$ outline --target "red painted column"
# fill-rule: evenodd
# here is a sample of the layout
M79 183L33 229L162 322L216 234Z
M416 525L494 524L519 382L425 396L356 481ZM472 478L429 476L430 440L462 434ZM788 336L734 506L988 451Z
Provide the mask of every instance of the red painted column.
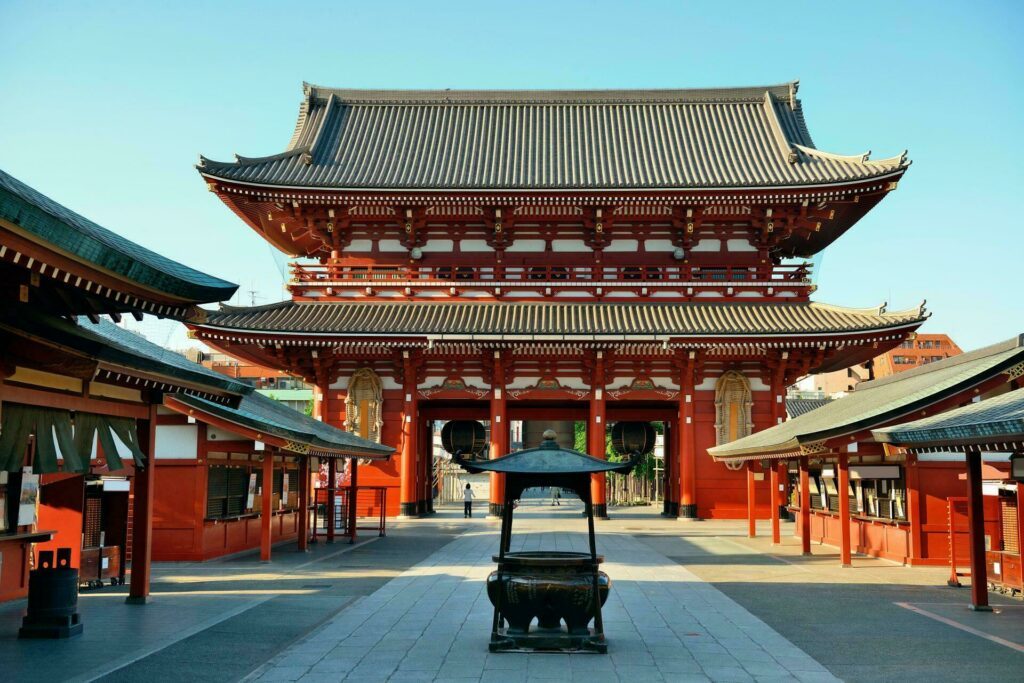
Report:
M417 469L417 444L418 430L416 390L416 368L405 351L404 356L404 379L403 386L404 398L402 422L402 436L400 498L400 515L404 517L415 517L419 515L419 499L418 488L419 473Z
M357 458L350 458L350 489L348 515L348 521L349 543L354 544L357 539L358 485L358 471L359 467Z
M778 546L781 542L780 515L782 498L780 489L781 485L779 473L779 466L776 462L770 465L769 477L770 481L770 495L771 543Z
M838 472L837 483L839 499L839 519L841 527L841 541L840 548L842 567L850 567L852 563L851 534L851 518L849 500L849 466L848 461L849 457L847 453L839 453L837 465Z
M907 494L907 514L910 525L910 546L908 555L912 564L915 559L920 559L924 557L922 523L923 511L921 503L919 466L916 455L911 454L907 456L905 467Z
M800 489L799 493L800 507L801 539L802 553L807 556L811 555L810 504L809 479L809 460L807 456L802 456L799 460L799 485Z
M971 593L971 609L978 611L992 611L988 601L987 572L985 549L983 496L982 487L982 460L980 451L968 451L966 455L968 496L968 517L970 533Z
M333 543L335 538L335 518L336 514L335 503L337 471L337 458L329 458L328 463L327 502L325 511L326 521L326 531L327 543Z
M592 378L591 396L589 404L589 419L587 427L588 453L595 458L606 459L606 402L604 394L605 382L604 360L602 351L598 351L596 355ZM602 473L591 476L591 495L594 517L601 519L608 519L607 506L606 475Z
M781 544L781 534L780 521L783 515L784 501L783 493L787 477L780 475L780 467L784 467L785 461L781 463L771 463L769 476L770 492L769 503L770 511L772 545ZM771 379L771 406L772 426L782 423L786 419L785 396L785 370L788 352L783 352L777 366L773 369Z
M681 519L697 519L696 476L696 442L694 400L695 402L695 389L696 353L691 351L684 363L680 383L680 405L678 469L680 494L678 514Z
M748 462L746 466L747 502L747 510L748 538L756 538L756 483L753 463Z
M500 351L494 351L493 378L490 403L490 420L491 442L490 458L495 459L508 453L509 447L509 425L507 421L505 385L506 375L504 361ZM501 517L504 498L504 474L490 473L490 487L489 516Z
M271 561L271 531L273 515L272 504L273 474L274 456L268 451L263 454L262 473L261 518L260 534L261 562L267 562Z
M148 601L150 593L150 582L153 512L153 504L155 493L155 471L156 465L155 446L157 423L157 405L149 405L147 419L137 421L137 427L140 447L146 456L147 464L144 469L135 468L134 483L132 542L132 565L129 594L126 599L127 604L144 604Z
M307 551L309 535L309 497L311 461L311 456L300 457L298 465L298 474L299 478L298 489L298 540L297 547L299 551Z

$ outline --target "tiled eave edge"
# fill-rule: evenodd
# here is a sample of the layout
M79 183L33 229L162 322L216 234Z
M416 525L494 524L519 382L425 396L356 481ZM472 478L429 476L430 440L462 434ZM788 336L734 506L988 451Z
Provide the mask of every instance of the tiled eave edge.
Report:
M602 189L476 189L444 188L404 189L316 188L296 186L272 185L226 179L201 171L210 191L245 197L259 201L352 205L398 204L404 206L443 205L587 205L600 206L625 201L631 204L673 204L792 203L839 200L857 195L893 191L906 169L901 168L875 177L831 184L706 188L624 188Z

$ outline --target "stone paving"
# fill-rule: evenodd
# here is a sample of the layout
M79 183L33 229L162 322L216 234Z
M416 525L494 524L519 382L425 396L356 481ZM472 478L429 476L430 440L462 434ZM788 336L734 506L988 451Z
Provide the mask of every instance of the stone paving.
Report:
M744 608L682 566L627 533L598 533L599 551L606 556L605 571L612 577L613 589L603 612L609 655L487 653L492 609L484 591L484 580L493 567L492 556L498 544L495 526L479 523L456 540L353 605L253 673L248 680L271 681L496 681L513 683L547 679L603 681L838 681L828 670ZM544 518L552 512L519 514L512 549L586 550L585 524L578 516L579 507L561 509L556 520Z

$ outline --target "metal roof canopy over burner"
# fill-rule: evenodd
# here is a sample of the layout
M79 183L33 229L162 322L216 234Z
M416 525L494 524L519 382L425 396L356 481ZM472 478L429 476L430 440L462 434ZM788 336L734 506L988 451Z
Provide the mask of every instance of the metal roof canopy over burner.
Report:
M490 651L527 651L553 650L607 653L601 609L610 588L610 579L597 568L604 558L597 554L591 493L591 475L610 472L625 474L632 470L643 453L636 451L627 462L611 462L557 446L555 431L547 430L541 446L511 453L492 460L463 458L461 444L453 443L453 459L470 473L494 472L506 475L498 556L493 556L498 568L488 578L488 594L494 607ZM551 551L509 552L513 517L513 502L521 497L525 490L533 487L555 487L573 490L584 503L588 524L589 554ZM533 617L538 619L538 629L530 632ZM645 422L636 427L645 431L652 429ZM592 618L595 627L588 627Z

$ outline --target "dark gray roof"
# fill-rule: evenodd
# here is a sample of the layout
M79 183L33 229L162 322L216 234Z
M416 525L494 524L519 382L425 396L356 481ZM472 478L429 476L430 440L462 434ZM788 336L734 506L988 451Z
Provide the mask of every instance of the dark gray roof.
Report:
M241 426L281 438L289 442L295 450L314 455L342 454L372 459L386 459L395 451L391 447L364 439L316 420L275 400L253 392L243 396L237 408L186 394L176 394L172 397L202 413L207 413ZM196 418L202 420L202 416L197 414Z
M852 182L902 173L908 165L905 155L870 161L867 154L841 156L814 149L793 82L775 86L694 90L406 91L329 89L306 84L294 133L285 153L220 163L201 157L200 172L211 177L260 185L350 189L559 189L728 188L821 185Z
M144 287L195 304L228 300L237 289L235 285L180 264L141 246L79 215L4 172L0 169L0 218L23 230L44 246Z
M874 439L880 442L904 446L911 449L931 447L937 447L945 449L984 444L1000 445L1024 442L1024 390L1017 389L998 396L929 417L873 431Z
M912 415L918 410L965 392L1019 364L1024 363L1024 334L1005 342L922 366L884 378L858 384L853 392L813 411L730 443L708 449L709 454L718 459L754 459L800 453L802 447L881 426Z
M584 303L450 302L341 302L313 303L289 301L251 308L225 307L209 314L200 328L293 334L343 335L444 336L453 338L485 340L489 336L544 337L543 342L558 338L647 336L800 335L811 333L852 333L918 325L927 317L922 307L894 312L872 309L854 309L815 303L648 303L638 304Z
M828 404L833 399L827 398L787 398L785 404L787 415L790 419L797 417Z
M554 439L545 439L539 447L517 451L495 459L470 459L454 458L456 462L471 473L486 472L496 472L517 475L571 475L610 472L627 473L636 465L636 461L615 462L597 458L577 451L559 447Z

